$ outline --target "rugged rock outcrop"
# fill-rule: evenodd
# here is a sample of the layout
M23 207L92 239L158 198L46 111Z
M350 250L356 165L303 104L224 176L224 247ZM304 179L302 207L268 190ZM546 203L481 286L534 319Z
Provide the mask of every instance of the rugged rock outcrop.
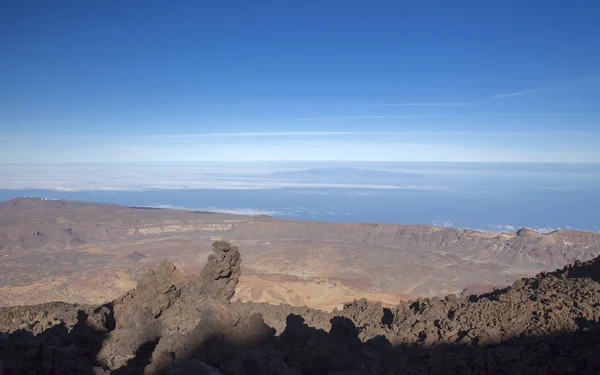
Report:
M236 341L242 340L248 332L257 337L264 335L268 337L275 333L257 316L242 316L229 306L228 301L233 297L240 273L241 260L238 249L223 241L218 241L213 244L214 254L210 255L207 263L199 277L186 277L169 262L162 262L157 271L151 270L140 279L136 288L110 304L113 310L116 329L108 335L106 342L98 356L100 363L111 370L126 367L131 360L139 357L139 347L146 347L144 355L149 362L145 369L145 373L160 373L172 368L176 361L190 357L196 348L205 346L214 337L227 334L228 337L236 337Z
M218 241L213 244L213 253L208 258L207 264L203 269L201 274L202 280L202 293L230 300L233 296L235 292L235 288L239 280L241 273L240 263L241 263L240 255L237 247L231 245L224 241Z
M510 287L479 296L417 299L389 309L363 299L346 304L343 309L329 313L307 308L261 303L230 302L240 273L241 258L238 249L224 242L216 242L206 266L199 276L184 277L172 263L166 262L140 279L135 289L103 306L81 306L59 303L0 309L0 359L5 374L209 374L419 374L423 373L498 374L600 374L600 258L584 263L577 262L560 270L517 281Z

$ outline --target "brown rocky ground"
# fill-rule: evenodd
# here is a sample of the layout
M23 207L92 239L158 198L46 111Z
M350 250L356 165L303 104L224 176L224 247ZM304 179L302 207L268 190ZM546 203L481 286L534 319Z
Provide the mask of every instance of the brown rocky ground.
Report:
M0 309L0 367L4 374L375 374L594 374L600 373L600 258L584 263L577 262L560 270L517 281L510 287L479 296L461 297L452 294L442 298L421 298L386 308L363 299L346 304L343 309L330 312L286 305L232 302L241 270L241 258L237 248L225 242L215 242L212 254L201 274L185 277L172 263L164 262L155 270L148 271L138 282L136 288L107 304L94 306L53 303Z
M426 226L322 223L276 219L263 216L244 216L193 211L151 209L79 202L21 198L0 203L0 306L19 305L56 301L86 304L99 304L112 300L132 288L146 271L169 259L186 275L196 275L203 267L214 240L227 239L244 248L244 264L236 295L242 301L281 303L330 310L342 307L345 302L362 297L392 305L412 297L430 297L462 292L475 293L509 285L519 278L562 267L576 260L588 260L600 255L600 234L572 231L560 231L543 235L529 230L499 234Z

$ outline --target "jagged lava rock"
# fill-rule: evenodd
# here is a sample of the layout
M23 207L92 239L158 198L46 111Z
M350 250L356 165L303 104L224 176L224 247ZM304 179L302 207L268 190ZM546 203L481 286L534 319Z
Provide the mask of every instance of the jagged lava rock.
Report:
M103 306L79 306L59 303L0 309L0 351L5 375L28 373L37 374L217 374L245 375L250 374L378 374L430 373L491 374L600 374L600 257L586 263L578 262L557 271L519 280L510 287L479 296L459 297L451 294L443 298L422 298L389 308L363 299L345 304L343 309L332 313L301 307L255 303L230 302L239 277L241 260L238 249L224 242L216 242L206 267L198 276L184 277L172 263L166 262L140 279L135 289Z
M201 292L230 300L233 296L241 273L241 261L240 254L237 247L231 245L224 241L218 241L213 244L213 253L208 258L207 264L203 269L201 275L203 283Z

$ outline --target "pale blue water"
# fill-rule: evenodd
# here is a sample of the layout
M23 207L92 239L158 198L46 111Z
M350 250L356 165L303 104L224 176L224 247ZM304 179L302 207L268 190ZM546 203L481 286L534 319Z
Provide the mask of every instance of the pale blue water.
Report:
M0 184L0 201L21 196L32 196L112 203L133 206L168 206L270 214L276 217L336 222L360 222L430 224L494 231L504 231L526 226L543 231L565 228L598 231L600 227L600 164L440 163L217 163L162 163L158 164L92 165L0 166L4 177Z

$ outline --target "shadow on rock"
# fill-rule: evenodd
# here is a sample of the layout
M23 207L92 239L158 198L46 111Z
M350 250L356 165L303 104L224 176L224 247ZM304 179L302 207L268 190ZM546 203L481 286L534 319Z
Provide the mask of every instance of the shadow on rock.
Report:
M241 259L237 248L224 242L216 242L206 267L199 276L185 277L170 263L166 262L142 277L135 288L109 304L97 308L58 303L0 309L0 322L5 333L0 335L0 374L86 374L249 375L350 374L361 375L408 374L600 374L600 331L599 327L600 285L597 281L600 259L518 281L511 287L474 298L447 297L422 299L401 304L392 309L363 300L346 304L343 310L328 313L290 306L231 302L239 276Z
M5 363L4 374L139 374L143 373L177 375L200 374L234 374L239 375L262 374L294 375L299 374L449 374L597 374L600 370L600 337L597 323L587 322L586 328L576 332L518 338L495 345L484 346L451 344L438 345L427 348L412 344L393 346L384 336L377 336L363 342L358 338L359 330L349 318L333 317L330 332L308 326L301 316L291 314L286 318L287 326L280 336L274 336L269 328L261 334L249 332L236 337L224 332L215 332L205 337L197 347L188 347L185 351L169 352L170 360L161 367L148 368L150 358L156 359L156 343L147 343L136 349L136 356L127 361L127 365L113 371L100 367L94 357L100 347L89 344L97 343L103 334L88 328L84 322L70 331L62 324L51 328L36 336L26 331L17 331L10 335L10 349L13 361ZM262 321L259 315L253 318L257 324Z
M85 308L79 309L74 307L63 309L62 313L70 314L72 319L59 320L52 314L56 307L69 306L65 304L50 304L46 307L44 316L34 316L32 323L23 323L27 328L18 329L8 335L0 350L0 374L9 375L16 374L98 374L102 372L96 358L110 329L115 328L110 309L106 305L96 309ZM41 332L34 327L45 326ZM16 323L23 320L18 318L12 318ZM28 310L35 310L35 306L30 306ZM26 312L30 318L32 313Z

